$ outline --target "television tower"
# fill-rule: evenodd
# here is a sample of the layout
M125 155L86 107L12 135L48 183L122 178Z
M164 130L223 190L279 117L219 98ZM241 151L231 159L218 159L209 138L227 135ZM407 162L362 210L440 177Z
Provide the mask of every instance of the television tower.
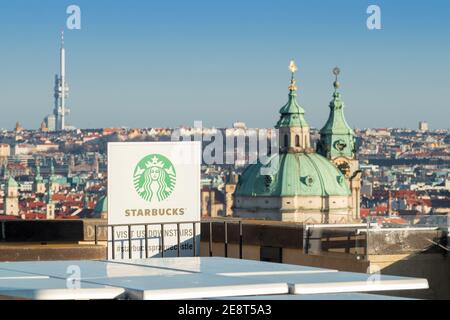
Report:
M66 100L68 96L69 88L66 82L65 73L65 59L64 36L64 31L62 31L61 36L60 61L60 75L55 75L55 91L54 95L55 101L55 107L53 113L55 117L55 127L56 131L62 131L66 130L65 116L71 111L66 106Z

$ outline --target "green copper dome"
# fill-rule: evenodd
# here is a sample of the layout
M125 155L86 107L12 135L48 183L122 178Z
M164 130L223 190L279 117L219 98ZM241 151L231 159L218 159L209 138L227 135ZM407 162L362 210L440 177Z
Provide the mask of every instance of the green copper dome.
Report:
M18 186L18 184L14 178L10 176L8 179L7 183L7 187L10 188L17 188Z
M101 198L100 199L96 204L94 210L94 216L99 217L100 217L102 213L107 213L108 211L108 201L107 196L105 196Z
M350 196L351 192L346 183L343 175L329 160L318 154L314 153L288 153L271 156L270 164L265 166L260 163L248 166L241 176L235 192L235 196L244 196L253 197L257 196L270 197L316 196ZM270 167L280 168L271 174L266 174Z
M305 119L305 110L298 104L297 100L297 96L295 84L295 80L291 80L292 82L290 89L289 98L287 104L283 106L280 110L281 117L276 126L276 128L289 127L309 127L309 126Z
M330 103L330 114L327 122L320 132L322 134L327 134L350 135L354 135L354 131L350 127L346 121L343 110L345 106L342 100L341 95L338 91L333 94L333 99Z
M318 153L328 158L334 158L342 156L354 158L356 154L355 138L355 134L346 121L344 114L344 103L341 95L338 91L340 86L337 77L340 71L337 67L335 70L336 80L334 84L335 91L333 95L333 98L329 105L330 111L329 117L324 127L320 131L320 140L318 141L317 148Z
M9 173L9 171L7 165L5 165L4 168L4 175L6 179L6 187L9 188L16 188L18 187L18 183L16 181Z
M41 176L40 167L39 165L36 166L35 181L37 183L42 183L43 181L43 177Z

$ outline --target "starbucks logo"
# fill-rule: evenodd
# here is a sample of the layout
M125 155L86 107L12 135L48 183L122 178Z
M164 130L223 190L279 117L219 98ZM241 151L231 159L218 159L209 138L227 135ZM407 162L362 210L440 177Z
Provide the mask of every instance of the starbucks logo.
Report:
M176 173L174 167L169 159L159 154L154 154L146 156L137 165L134 172L134 185L135 189L141 198L149 202L160 202L168 198L173 192L176 182Z

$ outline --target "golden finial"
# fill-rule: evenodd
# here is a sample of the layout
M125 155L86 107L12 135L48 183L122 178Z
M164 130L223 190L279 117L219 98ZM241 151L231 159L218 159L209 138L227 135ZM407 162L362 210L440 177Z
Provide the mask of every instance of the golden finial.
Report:
M295 72L299 69L298 68L294 60L291 60L289 67L290 72L291 70L292 75L291 79L291 83L289 87L289 90L292 91L297 91L296 81L294 77Z
M298 68L294 60L291 60L289 67L289 70L293 73L295 73L298 69Z
M291 83L289 87L289 90L292 91L297 91L296 81L297 80L293 79L292 78Z
M340 85L338 77L339 77L341 71L340 68L337 67L333 69L333 73L335 76L335 78L334 87L336 91L340 88Z

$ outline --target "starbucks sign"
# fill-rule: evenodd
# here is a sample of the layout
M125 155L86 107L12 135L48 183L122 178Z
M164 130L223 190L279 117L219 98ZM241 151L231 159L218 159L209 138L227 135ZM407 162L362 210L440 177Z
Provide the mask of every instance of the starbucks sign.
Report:
M160 202L168 198L172 193L175 187L176 181L176 173L172 162L167 158L159 154L153 154L145 157L139 162L135 169L134 176L134 184L136 191L140 197L149 202L153 202L157 201Z
M199 248L199 236L200 224L196 225L195 231L192 222L200 220L200 182L201 146L199 142L148 142L144 143L108 143L108 225L114 225L114 235L111 227L108 234L109 244L109 257L116 259L128 259L131 253L132 259L145 258L145 254L151 257L158 256L164 251L164 256L176 256L179 251L182 256L192 256L194 251L194 237L196 237L197 253ZM147 227L147 242L144 234ZM180 248L178 248L178 238L180 238ZM130 232L128 225L133 225ZM146 251L145 242L148 246ZM114 238L114 247L112 243Z

